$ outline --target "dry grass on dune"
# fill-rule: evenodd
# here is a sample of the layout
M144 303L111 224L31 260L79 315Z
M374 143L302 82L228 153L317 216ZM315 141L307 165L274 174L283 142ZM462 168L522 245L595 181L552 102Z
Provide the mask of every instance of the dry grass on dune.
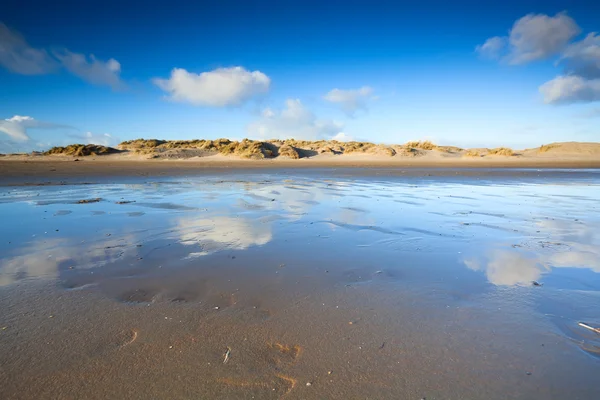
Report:
M515 152L512 149L504 147L500 147L498 148L491 149L488 151L488 155L511 156L515 156Z
M161 157L161 155L169 150L179 150L192 149L203 150L209 153L219 153L225 155L234 155L245 158L259 159L273 157L273 151L267 143L245 139L241 141L232 141L228 139L204 140L190 140L162 141L154 139L148 140L138 139L131 141L123 142L118 147L124 150L128 150L138 154L148 154Z
M86 145L80 144L74 144L64 147L59 147L61 146L54 147L43 153L45 155L56 155L79 156L91 156L109 154L118 152L118 150L110 147L90 144Z
M438 146L428 140L424 141L410 141L405 144L406 147L424 150L434 150L438 148Z
M543 153L550 151L550 150L559 148L561 146L558 144L550 144L546 145L542 145L538 150L538 152Z
M551 152L555 154L582 154L591 155L600 154L600 143L552 143L517 153L510 148L501 147L490 149L482 148L463 149L455 146L439 146L429 141L410 141L403 145L389 145L355 141L343 142L332 140L321 140L311 141L291 139L282 140L278 139L259 141L247 139L236 141L222 138L214 140L199 139L189 140L176 140L140 139L125 141L118 145L118 149L104 146L75 144L64 147L53 147L41 155L81 156L110 154L121 151L141 155L147 155L151 158L179 159L208 156L218 154L251 159L280 158L297 159L311 157L321 154L340 155L359 154L402 158L423 156L433 151L443 153L441 157L470 157L477 158L495 156L507 157Z
M482 157L483 155L480 151L473 149L468 149L464 154L464 156L469 157Z
M279 148L278 153L279 156L286 157L292 159L297 159L301 158L301 157L297 149L292 146L285 144Z

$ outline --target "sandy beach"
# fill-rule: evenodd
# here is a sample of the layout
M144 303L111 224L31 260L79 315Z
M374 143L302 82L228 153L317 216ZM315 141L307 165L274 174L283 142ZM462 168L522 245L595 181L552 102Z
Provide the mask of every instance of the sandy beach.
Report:
M327 169L341 171L349 171L367 168L381 169L392 175L423 173L423 169L436 169L436 174L457 174L462 175L486 173L490 170L511 169L581 169L600 168L600 143L563 143L556 144L548 151L541 152L537 149L519 151L512 156L491 156L467 157L464 150L459 153L441 152L437 150L420 150L419 156L389 156L373 154L318 154L297 159L280 156L272 158L253 159L210 153L199 156L179 149L156 153L153 149L151 158L146 154L128 151L115 154L79 156L63 155L5 155L0 158L0 179L5 182L17 183L81 179L88 177L148 177L193 175L219 171L225 174L250 170L272 170L281 169L294 170Z
M0 395L6 399L55 398L115 398L340 399L344 398L455 399L593 399L599 394L595 382L599 366L600 336L578 325L579 321L600 327L597 305L600 264L597 204L598 170L406 168L331 168L331 164L299 169L253 160L210 167L191 161L125 161L121 163L87 159L83 161L3 161L0 213L7 229L0 244Z
M600 1L280 1L73 1L7 0L0 6L0 387L0 400L591 400L600 398Z

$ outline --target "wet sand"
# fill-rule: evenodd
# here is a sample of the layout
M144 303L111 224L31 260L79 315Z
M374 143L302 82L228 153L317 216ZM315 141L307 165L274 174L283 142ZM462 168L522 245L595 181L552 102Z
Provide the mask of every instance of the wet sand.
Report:
M117 398L332 399L355 398L388 399L588 399L600 396L596 382L600 367L600 336L577 325L581 321L600 327L600 228L598 171L472 170L412 169L404 173L382 169L330 171L316 170L205 170L194 173L154 178L126 175L119 178L84 174L69 178L68 185L29 186L3 178L0 190L0 216L3 220L0 251L0 398Z
M580 171L600 169L600 159L567 160L547 159L527 160L521 159L463 160L400 160L391 161L384 158L346 156L342 159L329 158L293 160L248 160L214 156L207 159L179 160L153 160L113 158L106 156L102 158L80 158L76 163L73 157L37 157L29 160L23 159L0 160L0 185L54 184L69 183L88 183L109 182L126 178L147 178L156 179L162 177L221 175L227 177L252 173L282 173L291 174L297 171L318 176L323 173L350 177L362 175L366 176L443 177L457 176L464 177L499 177L508 178L532 176L539 176L540 172L557 174L574 174Z

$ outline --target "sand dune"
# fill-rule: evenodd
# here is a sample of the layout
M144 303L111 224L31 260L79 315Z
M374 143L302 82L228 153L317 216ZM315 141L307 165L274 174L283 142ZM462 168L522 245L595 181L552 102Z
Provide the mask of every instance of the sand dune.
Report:
M537 148L514 150L507 147L463 149L458 147L437 145L428 141L409 142L403 145L389 145L360 142L280 140L260 141L243 140L238 142L225 139L209 140L171 141L138 139L121 143L117 148L94 145L73 145L53 148L45 152L35 152L28 154L11 154L0 157L1 171L0 176L9 176L44 173L58 168L66 174L99 168L109 174L117 173L124 168L141 172L145 170L208 167L325 167L329 166L352 167L513 167L544 168L600 168L600 143L565 142L548 144ZM57 161L80 161L83 163L73 163L56 165Z

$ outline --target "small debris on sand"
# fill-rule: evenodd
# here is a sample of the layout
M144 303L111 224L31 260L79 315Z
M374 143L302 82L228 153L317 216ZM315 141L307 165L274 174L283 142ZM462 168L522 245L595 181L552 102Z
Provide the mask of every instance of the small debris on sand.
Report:
M542 286L544 285L536 281L532 281L532 285L535 286Z
M585 323L579 322L578 325L582 327L592 331L596 333L600 334L600 328L595 328Z
M101 201L103 199L99 198L93 198L91 199L83 199L78 201L77 204L81 204L96 203Z
M227 347L227 349L224 355L224 359L223 364L226 364L229 360L231 352L231 351L230 347Z
M137 201L133 200L135 201L118 201L114 203L116 204L127 204L134 203Z

